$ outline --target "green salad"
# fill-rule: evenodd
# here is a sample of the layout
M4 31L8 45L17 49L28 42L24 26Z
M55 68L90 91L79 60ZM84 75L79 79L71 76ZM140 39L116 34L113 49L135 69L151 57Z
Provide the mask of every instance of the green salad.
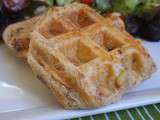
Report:
M160 0L115 0L113 3L113 9L114 11L118 11L124 14L124 15L135 12L138 13L150 10L153 8L154 8L160 5Z
M156 41L160 40L160 11L160 0L0 0L0 17L1 15L0 24L0 38L2 35L2 33L6 26L10 24L24 19L29 16L31 17L32 16L37 15L37 8L39 8L38 11L41 10L41 11L46 10L45 7L54 6L61 6L74 2L78 2L82 3L87 4L95 9L100 13L113 12L120 12L123 16L126 27L126 30L133 35L136 36L150 40L155 41Z
M109 10L117 11L123 13L125 15L131 13L136 12L136 13L144 11L149 10L156 7L160 5L160 0L48 0L47 2L51 5L55 5L55 4L59 5L63 5L76 1L91 5L92 6L98 10L102 12Z

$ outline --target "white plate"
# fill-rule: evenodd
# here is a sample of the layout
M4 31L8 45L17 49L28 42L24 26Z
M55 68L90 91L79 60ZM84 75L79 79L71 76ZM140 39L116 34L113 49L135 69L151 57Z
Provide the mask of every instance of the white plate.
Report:
M66 110L62 108L55 102L53 97L48 89L39 81L34 77L28 65L16 58L6 49L4 45L0 44L0 120L12 120L25 119L29 120L54 119L63 119L95 114L123 109L129 108L137 106L143 105L160 102L160 42L154 43L144 42L144 45L148 48L156 63L158 70L151 78L144 82L138 87L133 89L123 96L122 100L114 104L96 109L90 110Z

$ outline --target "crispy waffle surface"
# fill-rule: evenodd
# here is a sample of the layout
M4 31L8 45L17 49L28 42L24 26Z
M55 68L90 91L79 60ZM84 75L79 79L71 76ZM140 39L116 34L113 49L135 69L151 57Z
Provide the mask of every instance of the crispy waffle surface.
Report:
M39 21L36 25L32 33L30 38L31 40L29 48L28 57L28 62L38 79L45 83L52 92L57 99L57 100L63 107L71 109L83 109L94 108L109 104L115 102L120 99L123 94L127 91L127 89L137 85L145 79L149 78L156 68L154 63L152 59L144 47L140 43L140 42L131 37L128 33L115 28L106 21L106 19L97 13L92 9L86 5L75 3L63 7L50 9Z
M12 52L16 57L26 59L27 57L28 50L29 48L30 38L29 33L33 31L34 27L34 25L46 14L41 14L43 15L36 16L32 18L25 20L21 22L15 23L8 26L3 33L3 39L6 45ZM121 30L122 31L126 30L125 29L125 26L123 21L120 17L120 14L118 13L110 13L112 14L107 14L105 22L109 23L111 25L116 28ZM56 7L55 7L56 9L58 8ZM59 6L58 9L60 9Z
M79 109L94 108L112 103L120 99L121 97L126 91L129 88L139 84L143 80L148 78L155 70L155 65L152 59L144 48L139 41L134 40L127 32L116 29L109 24L107 24L106 19L87 6L82 4L75 3L66 6L62 8L54 8L49 10L46 14L36 25L34 30L31 34L31 40L28 55L28 61L33 71L36 75L38 79L45 83L50 89L57 99L60 104L66 108L75 109Z

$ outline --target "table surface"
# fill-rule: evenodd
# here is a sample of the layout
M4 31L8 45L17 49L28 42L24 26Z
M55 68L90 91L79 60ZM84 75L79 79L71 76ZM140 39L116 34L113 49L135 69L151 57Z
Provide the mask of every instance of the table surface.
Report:
M155 104L144 106L134 108L130 109L123 110L107 113L100 114L91 116L89 116L78 118L70 119L73 120L160 120L160 103L156 103L158 104Z

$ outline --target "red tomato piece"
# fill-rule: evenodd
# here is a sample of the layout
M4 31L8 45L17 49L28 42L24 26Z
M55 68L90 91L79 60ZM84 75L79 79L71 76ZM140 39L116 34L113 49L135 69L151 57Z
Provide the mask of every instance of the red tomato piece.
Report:
M81 0L81 2L86 4L90 5L95 1L93 0Z

